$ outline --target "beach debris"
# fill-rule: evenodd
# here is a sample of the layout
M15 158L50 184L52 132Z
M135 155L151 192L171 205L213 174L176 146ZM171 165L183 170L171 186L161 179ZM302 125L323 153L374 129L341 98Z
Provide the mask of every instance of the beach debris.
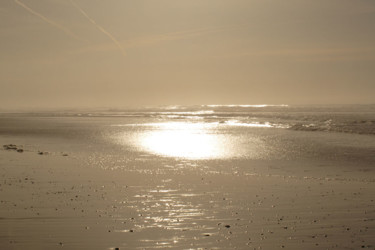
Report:
M21 147L23 146L18 146L14 144L7 144L3 145L4 150L12 150L16 151L20 153L24 152L23 148Z
M5 144L7 145L3 145L3 148L6 150L17 150L17 146L13 144Z
M21 153L22 151L23 153L23 149L18 146L14 144L7 144L3 145L4 150L14 150Z
M68 154L67 153L63 153L62 156L68 156Z
M45 151L38 151L38 154L41 155L47 155L49 153Z
M225 225L224 227L228 228L232 227L230 225Z

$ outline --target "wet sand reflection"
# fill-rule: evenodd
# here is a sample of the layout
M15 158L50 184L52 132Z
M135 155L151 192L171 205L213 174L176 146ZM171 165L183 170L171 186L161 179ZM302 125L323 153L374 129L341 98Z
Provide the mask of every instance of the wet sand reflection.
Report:
M140 242L139 248L152 245L156 248L184 246L191 246L195 241L199 241L209 236L217 235L217 223L214 217L214 213L208 211L207 209L211 199L216 192L196 192L197 188L182 188L178 190L172 188L167 185L160 185L155 188L139 187L135 187L138 191L127 203L128 208L135 210L138 216L130 220L135 232L141 232L144 237ZM125 230L119 230L116 232L129 232L129 229Z

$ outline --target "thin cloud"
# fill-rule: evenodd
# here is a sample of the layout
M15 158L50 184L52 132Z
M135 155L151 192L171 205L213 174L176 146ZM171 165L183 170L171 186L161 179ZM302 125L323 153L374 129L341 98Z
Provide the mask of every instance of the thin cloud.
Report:
M47 23L62 31L69 36L75 39L81 41L85 41L79 37L67 28L61 25L46 17L32 9L23 3L18 0L14 0L14 2L18 5L23 8L30 13L38 17Z
M100 25L96 23L96 21L91 18L77 3L72 0L70 0L70 1L75 8L80 11L82 15L94 25L96 26L96 28L112 40L112 41L119 49L124 56L126 55L126 53L120 42L110 33L101 26Z

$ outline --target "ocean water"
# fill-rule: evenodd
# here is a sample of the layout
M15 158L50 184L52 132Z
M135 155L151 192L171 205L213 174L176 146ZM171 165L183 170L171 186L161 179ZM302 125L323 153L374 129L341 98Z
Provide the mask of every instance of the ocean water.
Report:
M3 138L3 144L10 143L24 145L25 149L50 151L51 153L66 152L85 161L88 165L109 169L117 168L138 171L154 171L154 168L175 170L186 163L199 169L204 169L211 164L216 164L212 171L219 171L219 166L223 166L220 171L233 171L228 165L237 166L243 171L250 171L248 166L253 162L268 164L271 168L283 170L282 165L311 165L310 169L295 167L293 171L297 173L301 171L314 173L318 166L329 166L323 171L319 168L320 173L336 172L339 165L339 171L343 172L346 166L350 167L357 166L365 171L372 171L375 165L375 105L298 106L280 105L206 105L202 106L179 106L147 107L128 109L106 109L100 110L17 113L1 113L0 118L0 134Z

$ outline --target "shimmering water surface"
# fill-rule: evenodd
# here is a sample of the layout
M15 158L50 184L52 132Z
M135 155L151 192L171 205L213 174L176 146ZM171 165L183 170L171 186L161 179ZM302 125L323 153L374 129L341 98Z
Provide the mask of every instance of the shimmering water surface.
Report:
M130 126L140 126L143 130L135 132L128 131L112 136L114 142L118 143L124 146L129 146L141 151L160 156L177 158L182 159L200 160L215 159L225 159L237 157L250 157L254 158L259 157L264 154L263 143L259 136L234 133L230 129L231 125L215 123L193 122L185 122L187 121L177 122L171 122L155 123Z
M232 172L231 168L218 166L231 165L242 166L244 161L285 161L316 161L318 165L327 164L327 160L343 163L358 163L369 165L374 163L375 105L317 106L259 105L207 105L205 106L180 106L154 107L120 110L108 110L84 112L7 113L1 114L0 135L13 136L12 143L19 142L39 150L44 146L54 152L68 152L92 165L106 169L122 169L130 171L150 172L165 171L182 171L187 164L192 169L216 172L221 171ZM210 161L216 161L215 168L210 167ZM252 172L247 168L241 168L242 171ZM154 160L157 164L153 165Z
M52 156L64 153L85 163L90 167L108 170L120 170L118 180L110 182L95 190L103 190L98 203L107 208L95 211L102 216L110 215L114 219L110 231L124 236L121 244L127 248L195 248L200 247L228 249L232 247L231 238L243 247L251 242L247 226L263 227L269 224L269 231L278 230L278 226L256 217L249 219L249 208L256 212L259 206L265 214L272 213L273 192L280 189L276 181L302 178L307 180L326 179L363 181L367 183L373 181L375 161L375 106L316 106L298 107L283 105L210 105L187 107L179 106L105 111L28 113L4 113L0 115L0 134L5 143L22 144L26 151L35 152L47 150ZM243 182L241 187L231 186L239 175L243 178L268 176L271 188L261 200L257 195L248 198L248 193L262 193L256 182ZM104 191L111 188L119 195L107 204L110 199ZM130 184L121 182L134 172L137 177ZM293 199L284 201L278 203L286 210ZM135 242L128 233L141 233ZM285 186L285 194L292 192L294 187ZM227 224L232 225L231 229L227 228Z

